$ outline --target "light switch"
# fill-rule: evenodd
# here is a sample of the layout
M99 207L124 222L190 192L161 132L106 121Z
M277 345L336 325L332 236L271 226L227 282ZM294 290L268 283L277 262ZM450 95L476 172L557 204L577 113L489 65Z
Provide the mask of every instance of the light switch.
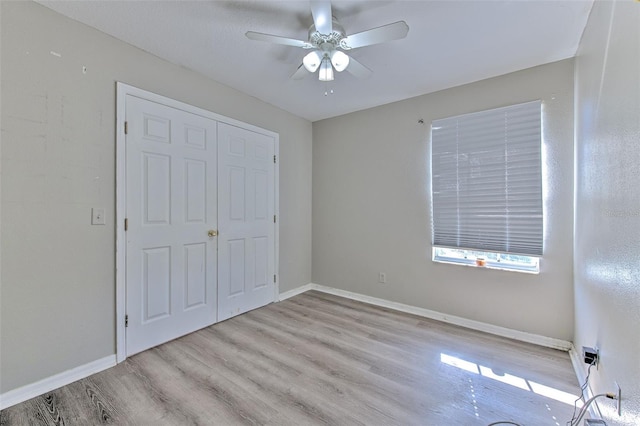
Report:
M105 209L103 208L92 208L92 219L91 221L92 225L105 225Z

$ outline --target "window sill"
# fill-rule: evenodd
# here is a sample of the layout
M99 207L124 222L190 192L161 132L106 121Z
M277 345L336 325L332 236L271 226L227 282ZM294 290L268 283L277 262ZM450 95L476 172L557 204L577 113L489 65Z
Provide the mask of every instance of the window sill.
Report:
M433 256L432 260L433 262L470 267L481 269L489 269L523 273L532 274L536 275L540 273L538 264L536 267L531 267L512 265L496 262L485 262L485 266L478 266L475 260L438 257Z

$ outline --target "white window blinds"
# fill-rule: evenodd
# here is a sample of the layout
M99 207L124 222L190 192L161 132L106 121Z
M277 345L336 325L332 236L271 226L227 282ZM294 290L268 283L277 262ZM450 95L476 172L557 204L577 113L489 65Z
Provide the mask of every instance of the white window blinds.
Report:
M542 256L543 234L542 188L541 167L541 101L535 101L517 105L437 120L432 122L432 225L434 246L491 251L536 256Z

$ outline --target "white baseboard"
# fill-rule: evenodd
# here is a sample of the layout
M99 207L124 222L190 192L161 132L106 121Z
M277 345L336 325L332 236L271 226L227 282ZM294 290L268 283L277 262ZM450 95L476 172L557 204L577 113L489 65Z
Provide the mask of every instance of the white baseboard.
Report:
M279 294L279 301L282 301L295 296L304 292L315 289L318 286L310 283L294 289Z
M283 300L309 290L315 290L355 300L428 318L496 335L555 349L566 351L570 350L572 346L571 342L516 330L442 313L435 311L404 304L361 294L325 286L317 284L311 283L289 291L281 295L280 300Z
M0 394L0 411L19 403L41 395L99 372L116 365L116 355L111 355L83 365L82 365L66 371L25 386Z

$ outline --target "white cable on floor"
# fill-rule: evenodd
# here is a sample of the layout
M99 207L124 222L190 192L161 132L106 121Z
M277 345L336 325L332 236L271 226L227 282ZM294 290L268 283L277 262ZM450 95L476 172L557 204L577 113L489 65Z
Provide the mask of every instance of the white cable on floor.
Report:
M587 412L589 407L597 398L602 397L606 397L611 399L615 399L615 396L611 394L606 393L602 393L594 396L587 400L581 409L576 419L570 423L570 426L578 426L579 423Z

